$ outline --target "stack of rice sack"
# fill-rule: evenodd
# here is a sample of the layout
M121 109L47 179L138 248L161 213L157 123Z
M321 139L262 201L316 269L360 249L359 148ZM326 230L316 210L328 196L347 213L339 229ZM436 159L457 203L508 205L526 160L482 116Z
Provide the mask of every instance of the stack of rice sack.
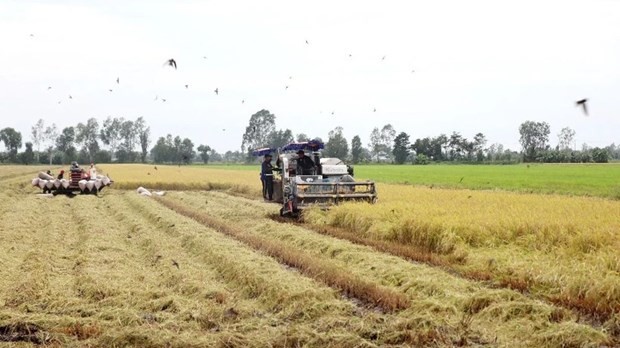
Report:
M44 172L40 172L37 178L32 179L32 185L40 187L44 193L51 192L52 190L59 191L72 191L77 188L70 188L71 183L71 179L56 179L52 176ZM98 175L93 179L87 180L83 179L78 182L78 188L83 193L94 193L100 191L105 187L110 185L113 182L106 176L102 175Z

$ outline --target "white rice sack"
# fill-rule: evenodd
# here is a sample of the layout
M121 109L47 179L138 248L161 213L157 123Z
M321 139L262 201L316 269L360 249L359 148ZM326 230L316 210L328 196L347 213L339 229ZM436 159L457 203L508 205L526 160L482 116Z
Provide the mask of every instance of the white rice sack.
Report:
M154 191L153 193L156 195L160 196L164 196L165 195L165 191Z
M104 186L108 186L110 184L111 180L106 176L105 176L101 179Z
M78 185L81 191L84 191L85 190L87 181L85 180L80 180L78 183Z
M44 172L39 172L38 176L40 179L49 180L53 180L54 178L50 175Z
M98 191L103 185L103 183L101 179L97 179L96 181L95 179L94 185L97 189Z
M41 179L38 181L38 185L41 189L45 188L48 181L49 180Z
M95 186L95 184L94 180L89 180L88 182L87 180L86 186L88 189L88 190L92 191Z
M41 180L38 178L34 178L32 181L32 186L39 186L39 182Z
M49 189L50 189L54 187L54 181L50 180L47 180L45 186Z
M55 179L53 183L53 185L57 190L61 185L61 183L59 179Z
M136 191L140 194L142 195L149 196L151 195L151 192L143 187L141 185Z
M65 179L61 179L60 181L63 188L67 189L70 185L70 182L69 181Z

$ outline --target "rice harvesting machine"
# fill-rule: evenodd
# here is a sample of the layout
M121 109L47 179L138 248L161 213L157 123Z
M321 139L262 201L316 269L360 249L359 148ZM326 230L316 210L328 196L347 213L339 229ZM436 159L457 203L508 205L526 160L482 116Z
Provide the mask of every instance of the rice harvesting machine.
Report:
M71 166L68 178L64 179L64 169L59 176L55 178L50 173L40 172L37 177L32 180L32 185L41 189L43 193L51 193L55 195L60 194L73 194L77 193L84 194L96 194L102 191L105 187L110 186L113 182L108 176L97 174L95 167L91 164L90 169L86 171L74 162Z
M359 201L374 204L377 200L377 193L374 181L355 181L353 167L346 164L339 158L321 158L321 151L325 145L319 140L310 140L312 141L291 143L279 148L263 148L253 151L253 156L262 156L273 153L277 154L276 165L274 169L273 183L274 187L273 201L281 204L280 216L290 215L294 216L304 209L315 206L325 209L343 202ZM310 154L313 165L310 170L302 169L298 162L300 150Z

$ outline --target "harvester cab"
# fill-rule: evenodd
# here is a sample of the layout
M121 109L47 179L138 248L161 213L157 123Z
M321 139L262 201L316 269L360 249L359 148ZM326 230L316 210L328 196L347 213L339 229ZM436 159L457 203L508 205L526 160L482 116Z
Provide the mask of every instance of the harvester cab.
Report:
M356 181L353 177L353 168L345 164L342 160L335 158L321 158L321 151L325 147L322 142L314 140L309 142L291 143L276 150L267 148L254 151L255 155L260 156L272 152L277 152L276 168L279 168L274 177L274 201L282 204L280 215L296 215L302 210L311 206L316 206L327 210L330 206L349 201L363 201L371 203L376 203L377 195L374 181ZM310 168L298 162L300 149L312 160L314 165Z

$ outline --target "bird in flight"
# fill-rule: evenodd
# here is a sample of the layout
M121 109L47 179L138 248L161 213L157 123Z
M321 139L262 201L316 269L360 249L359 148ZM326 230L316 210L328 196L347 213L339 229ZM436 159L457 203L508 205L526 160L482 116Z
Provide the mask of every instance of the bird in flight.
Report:
M587 104L586 104L588 100L589 99L585 98L584 99L577 101L576 102L576 106L581 106L585 115L588 116L588 113Z
M73 96L69 95L69 99L72 99L72 97Z
M241 103L244 104L245 100L242 100Z
M30 34L30 37L34 37L34 34Z
M176 70L177 68L177 64L175 60L171 58L172 59L167 60L164 64L164 65L168 65L175 68Z
M375 109L374 107L373 112L376 112L376 108Z
M162 102L166 102L166 99L162 98Z
M223 130L222 128L222 131L226 131L225 127Z
M331 115L334 115L335 112L333 111L332 110Z
M308 44L309 44L308 40L305 40L305 43Z
M172 260L172 265L176 267L178 269L180 269L180 267L177 261L176 260Z
M160 98L156 95L156 98L155 96L154 101L156 101Z
M289 80L293 79L292 78L292 76L289 76Z
M121 83L120 82L120 78L118 76L116 80L117 84Z
M113 90L111 89L109 89L109 92L113 92Z
M185 84L185 88L188 89L188 84Z
M286 91L289 87L288 84L287 86L285 86Z
M381 60L383 60L381 61L385 60L386 56L383 56Z
M214 91L216 94L217 95L219 95L219 90L217 87Z
M52 89L51 85L50 87L49 85L47 89L48 90Z
M348 57L351 58L352 56L352 54L349 54Z
M203 59L207 59L207 57L205 56L203 56Z

